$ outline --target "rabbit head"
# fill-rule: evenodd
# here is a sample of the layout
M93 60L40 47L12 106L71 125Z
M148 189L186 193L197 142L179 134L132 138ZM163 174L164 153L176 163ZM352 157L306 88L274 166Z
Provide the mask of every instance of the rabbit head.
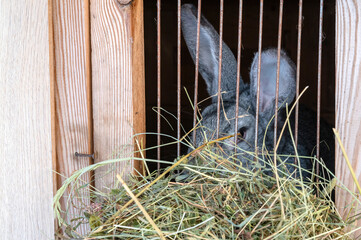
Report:
M217 112L218 73L219 55L219 36L217 32L204 16L202 16L200 28L199 63L199 71L206 83L209 95L212 96L212 103L202 111L202 129L197 129L196 136L196 147L209 140L216 138ZM253 59L250 71L250 84L246 84L240 78L239 95L238 120L237 130L239 134L236 141L233 137L225 141L222 145L223 150L234 153L234 142L236 142L238 147L237 154L237 159L244 165L249 167L254 163L253 157L246 152L254 152L255 148L256 108L258 66L259 56L257 52ZM264 144L269 151L273 151L273 122L270 122L275 112L276 87L277 69L277 49L269 49L261 52L260 92L259 100L258 148ZM235 134L235 126L237 70L237 63L235 58L229 47L222 41L221 91L223 92L219 126L219 137L224 136ZM280 113L278 119L278 126L282 126L284 122L285 118L281 113L285 107L287 102L289 104L294 100L295 92L295 66L285 52L281 50L279 80L279 92L278 105ZM196 56L197 24L197 8L190 4L186 4L182 6L182 30L185 41L191 56L195 62ZM288 154L294 153L291 142L281 141L278 151L292 151ZM281 146L287 144L292 146Z

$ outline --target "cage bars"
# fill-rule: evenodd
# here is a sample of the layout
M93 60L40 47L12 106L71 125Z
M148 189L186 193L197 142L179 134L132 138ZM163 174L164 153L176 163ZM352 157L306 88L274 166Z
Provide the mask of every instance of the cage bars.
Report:
M240 75L241 59L242 39L242 29L243 9L243 0L239 0L239 10L238 29L238 39L237 44L238 42L237 51L237 67L236 94L236 101L235 120L234 134L235 146L235 152L237 152L237 143L238 125L239 105L239 95Z
M217 101L217 120L216 133L216 137L218 140L219 136L220 117L221 91L221 80L222 60L222 51L223 43L222 45L223 39L223 16L224 8L223 10L224 5L224 1L222 0L220 0L220 17L219 36L219 56L218 61L219 59L218 66L218 82Z
M257 81L257 88L256 107L256 114L255 133L255 154L257 157L258 153L258 131L259 115L260 95L260 81L261 67L261 63L262 55L261 57L262 45L263 25L263 8L264 4L263 0L260 0L259 20L259 27L258 46L258 62Z
M303 15L302 17L303 0L299 0L299 8L298 13L299 11L298 20L298 31L297 40L298 38L297 45L297 49L296 78L296 99L298 99L299 95L300 72L301 49L302 35L302 31ZM297 150L298 142L298 134L299 114L299 103L297 100L295 110L295 146ZM295 158L295 164L297 164L297 158Z
M318 54L317 83L317 137L316 142L317 146L316 153L316 158L319 159L320 153L320 122L321 102L321 75L322 55L322 51L323 25L323 11L324 1L320 0L319 24L318 48ZM319 165L317 161L316 166L316 171L319 172ZM316 181L318 180L317 178Z
M321 74L323 26L323 11L324 1L320 0L319 25L318 48L317 94L317 122L316 157L319 158L320 154L320 125L321 91ZM259 0L259 21L258 44L258 58L257 81L256 114L255 143L254 141L256 156L258 151L258 131L260 104L260 95L262 52L263 22L264 8L264 0ZM158 147L161 143L161 124L160 120L161 114L161 0L157 0L157 97L157 106L158 110L157 123L157 141ZM181 0L177 0L177 5L177 138L181 139ZM198 93L199 71L200 26L201 18L201 0L198 0L197 17L196 54L195 63L194 91L193 128L193 144L196 145L196 131L198 111ZM237 144L239 103L239 92L242 42L243 0L239 0L239 7L238 30L237 58L237 75L236 98L235 126L234 130L235 138L235 145ZM219 21L219 49L217 107L217 114L216 137L219 137L221 97L221 85L223 30L224 0L220 0ZM282 38L283 5L284 1L280 0L278 33L277 48L277 71L274 128L274 146L276 146L277 138L277 130L279 87L281 46ZM299 96L300 70L303 14L303 0L299 0L298 18L297 51L296 78L296 100ZM294 127L296 148L298 145L299 111L299 105L297 101L295 111L295 125ZM177 156L180 156L180 143L177 143ZM159 147L157 150L157 158L161 159L161 152ZM159 172L160 167L159 162L157 167ZM319 171L319 167L317 163L317 171Z
M161 77L161 0L157 0L157 107L158 111L157 118L157 147L158 145L157 152L157 159L160 160L161 158L160 143L161 145L161 134L160 136L161 128ZM157 164L158 176L160 172L160 162L158 162Z
M276 78L275 107L274 129L274 163L276 167L277 160L276 162L277 154L277 130L278 126L277 122L278 120L278 110L279 92L279 88L280 68L280 59L281 51L282 31L283 11L283 0L280 0L279 11L279 20L278 31L277 52L277 63Z
M196 48L196 52L195 71L194 100L193 107L194 105L193 120L193 143L195 146L196 142L196 130L198 111L198 93L199 71L198 73L199 67L199 58L200 38L200 32L201 12L201 0L198 0L197 17L197 31Z
M178 0L177 9L177 140L181 139L181 88L181 0ZM178 142L177 145L177 157L181 156L180 155L180 142Z

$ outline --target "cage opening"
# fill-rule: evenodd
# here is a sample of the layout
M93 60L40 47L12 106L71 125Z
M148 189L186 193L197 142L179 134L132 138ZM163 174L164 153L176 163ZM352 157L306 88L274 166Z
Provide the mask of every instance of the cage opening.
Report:
M183 0L185 1L161 1L161 52L160 72L161 96L160 107L181 118L180 122L186 131L192 129L194 121L194 112L189 101L189 97L194 101L194 92L195 66L188 51L183 35L179 39L179 22L178 13L180 4L192 3L196 7L200 1ZM299 90L302 91L306 86L310 86L300 100L301 104L317 112L317 81L319 21L319 4L309 0L304 0L302 6L302 31ZM330 125L334 125L334 110L335 74L334 53L335 33L334 27L335 21L335 1L325 1L323 10L321 90L320 107L321 118L325 119ZM145 34L147 125L147 132L157 132L157 115L152 108L157 105L157 51L157 0L144 1ZM242 5L242 40L240 73L244 82L249 83L250 65L254 55L258 51L259 43L259 21L260 1L244 1ZM296 64L297 62L299 19L299 1L288 1L284 3L281 47ZM264 1L263 10L262 50L270 48L277 48L279 20L279 1ZM224 1L223 41L228 45L235 56L237 56L240 1ZM219 32L220 1L216 0L201 1L201 12L214 27ZM187 151L187 147L183 146L172 145L161 149L159 153L154 150L146 152L148 157L166 159L171 161L178 155ZM177 119L169 116L166 121L161 119L160 132L166 134L177 137L182 136L182 129L177 127ZM200 111L210 104L211 100L202 101L208 97L204 80L199 73L198 99ZM157 135L147 135L147 146L157 146ZM165 143L173 140L166 137L161 137L161 143ZM176 103L179 98L181 99L181 104ZM177 88L181 90L179 96L177 92ZM181 43L180 51L177 47ZM181 65L177 64L181 58ZM187 89L188 97L184 89ZM180 83L176 80L180 78Z

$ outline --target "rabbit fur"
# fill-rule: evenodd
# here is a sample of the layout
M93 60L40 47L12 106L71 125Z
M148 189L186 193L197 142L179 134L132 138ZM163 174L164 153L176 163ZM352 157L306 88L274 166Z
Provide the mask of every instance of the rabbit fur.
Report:
M218 65L219 61L219 36L217 32L204 16L202 15L200 29L199 64L199 71L206 83L208 92L213 102L202 111L201 129L197 129L195 147L199 146L207 140L216 139L215 133L217 122ZM256 52L250 70L250 84L246 84L240 79L238 127L238 132L242 134L237 140L237 158L243 166L253 170L255 166L254 156L246 152L254 152L257 86L258 60L259 56ZM272 119L275 112L275 97L277 66L277 49L268 49L261 52L260 92L258 134L258 147L264 147L269 151L273 152L274 123ZM234 135L236 104L236 94L237 62L229 47L222 41L221 91L226 92L221 95L222 103L219 128L220 136ZM278 120L278 137L286 118L286 103L290 106L295 97L296 79L296 69L295 65L285 52L281 50L279 79ZM316 136L316 114L305 107L300 106L299 115L299 130L297 151L299 156L315 156ZM194 62L196 58L197 18L197 8L191 4L183 4L182 9L182 30L185 41ZM326 166L332 171L334 167L334 143L332 131L328 124L321 121L321 158L326 162ZM287 163L287 169L291 174L297 167L293 164L295 151L290 134L287 127L281 139L277 152L283 161ZM300 158L301 168L307 170L302 172L302 177L310 177L310 172L314 164L310 158ZM226 155L234 153L234 136L220 144ZM263 172L271 174L271 167L263 161ZM294 116L290 115L291 128L294 129Z

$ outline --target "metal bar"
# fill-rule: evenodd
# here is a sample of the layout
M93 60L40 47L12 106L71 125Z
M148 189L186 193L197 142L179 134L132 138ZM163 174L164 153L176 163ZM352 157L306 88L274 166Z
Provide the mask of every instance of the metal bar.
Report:
M179 140L181 137L181 126L180 128L181 122L181 0L178 0L178 4L177 15L178 13L177 22L177 139ZM178 142L177 145L177 157L181 156L180 155L180 142Z
M279 11L279 20L278 33L277 52L277 65L276 84L275 104L275 109L274 128L274 162L276 167L276 162L277 152L276 148L277 140L277 129L278 113L278 109L279 91L279 87L280 67L280 62L282 34L282 30L283 12L283 0L280 0Z
M317 140L317 151L316 155L317 159L319 159L320 153L320 120L321 100L321 75L322 55L322 45L323 29L322 31L323 23L323 11L324 1L320 0L319 30L318 47L318 66L317 83L318 81L317 88ZM319 165L317 161L316 168L317 174L319 171Z
M278 111L279 90L280 65L281 50L282 32L283 11L283 0L280 0L279 9L279 22L278 31L277 52L277 65L276 78L275 101L275 105L274 132L274 166L276 167L276 171L274 173L276 177L277 181L277 186L279 190L280 188L280 184L278 180L277 159L277 146L276 148L277 142L277 131ZM280 202L281 204L281 215L283 219L285 217L282 199Z
M157 146L158 144L157 153L157 159L160 160L161 158L160 143L161 145L161 134L160 136L161 128L161 98L161 0L157 0L157 107L158 111L157 120ZM157 165L157 169L159 175L160 169L160 164L158 161Z
M220 0L220 18L219 37L219 56L218 75L218 80L217 107L217 123L216 136L217 140L219 137L219 133L220 117L220 110L221 90L221 75L222 61L222 57L223 29L223 16L224 8L223 10L224 1L222 0Z
M296 99L298 99L299 95L300 71L300 67L301 51L301 44L302 36L301 38L302 32L302 25L303 19L302 14L303 0L299 0L299 6L298 25L298 34L297 53L297 61L296 80ZM298 142L298 134L299 114L299 104L297 101L295 111L295 144L297 150ZM295 158L295 164L297 164L297 158Z
M239 0L239 12L238 31L238 37L237 56L237 67L236 94L236 101L235 120L235 127L234 132L235 138L234 136L235 142L235 153L237 150L237 144L238 124L239 104L239 92L240 76L241 58L242 38L242 29L243 9L243 0Z
M256 115L255 134L255 153L257 157L258 149L257 145L258 139L258 133L259 113L260 93L260 83L261 63L261 57L262 45L263 25L263 0L260 0L260 5L259 24L259 33L258 42L258 63L257 82L257 91L256 110Z
M199 56L200 36L200 31L201 11L201 0L198 0L198 4L197 21L197 30L196 49L196 53L195 72L195 76L194 95L194 103L193 123L193 145L196 146L196 130L195 128L197 123L198 109L198 80L199 72L198 74L199 66Z

